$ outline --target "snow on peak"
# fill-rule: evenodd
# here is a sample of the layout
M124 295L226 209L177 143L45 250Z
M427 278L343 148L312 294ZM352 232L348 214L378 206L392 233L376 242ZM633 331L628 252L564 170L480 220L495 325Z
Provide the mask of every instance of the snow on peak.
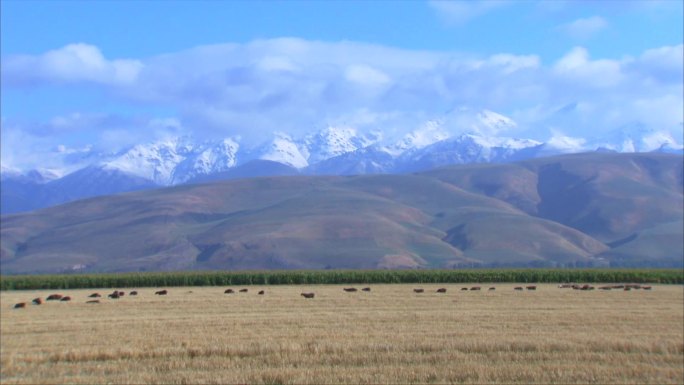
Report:
M356 129L344 126L339 127L329 126L316 133L305 137L301 146L302 152L308 159L308 163L312 164L363 148L375 143L380 139L376 132L367 136L359 135Z
M387 148L387 151L395 155L397 155L408 150L415 150L423 148L440 141L447 139L449 135L443 127L444 121L440 119L435 120L430 120L424 123L418 128L405 135L400 141L393 146Z
M621 152L645 152L656 151L662 149L667 149L678 150L684 146L676 142L669 131L657 131L640 123L634 123L617 129L600 138L591 141L590 146L595 149L601 148Z
M258 155L258 159L274 161L289 165L296 168L302 168L307 166L308 164L307 160L291 137L283 132L276 132L274 138L260 147L257 151Z

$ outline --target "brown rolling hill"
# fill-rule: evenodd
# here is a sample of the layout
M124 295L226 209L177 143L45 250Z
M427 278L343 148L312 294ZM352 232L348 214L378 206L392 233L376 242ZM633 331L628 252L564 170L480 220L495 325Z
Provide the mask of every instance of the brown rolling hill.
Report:
M517 163L455 166L409 175L321 176L291 176L244 179L181 186L88 199L28 213L2 216L0 265L3 274L74 272L160 271L178 270L441 268L478 267L682 266L684 257L683 158L679 155L590 153L531 160Z

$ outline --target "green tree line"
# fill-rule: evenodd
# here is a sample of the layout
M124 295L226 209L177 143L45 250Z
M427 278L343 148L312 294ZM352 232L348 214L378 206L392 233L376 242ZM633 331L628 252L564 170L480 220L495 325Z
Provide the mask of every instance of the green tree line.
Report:
M161 272L92 274L0 276L0 290L52 289L101 288L196 286L270 285L315 284L380 284L403 283L607 283L643 283L684 284L684 270L678 269L491 269L489 270L371 270L361 271L353 270L337 271L248 271L232 272L218 271L196 272Z

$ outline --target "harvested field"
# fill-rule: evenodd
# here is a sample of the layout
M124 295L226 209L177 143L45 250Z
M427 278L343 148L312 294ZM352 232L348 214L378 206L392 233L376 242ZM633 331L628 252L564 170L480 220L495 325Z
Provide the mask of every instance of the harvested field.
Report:
M542 283L533 291L515 291L513 285L495 283L496 291L460 291L468 285L414 285L372 285L372 291L345 292L342 285L250 286L247 293L224 294L225 287L170 287L166 296L153 295L162 288L138 288L138 295L111 299L103 295L99 303L85 303L94 291L106 294L113 290L10 291L0 292L1 306L0 377L1 383L268 383L593 383L684 384L684 291L682 285L653 285L652 290L609 290L579 291ZM72 297L71 302L51 301L32 306L31 299L55 293ZM303 299L302 292L315 293L315 298ZM26 308L12 309L19 302L27 302ZM440 286L448 289L446 293L435 293ZM424 288L424 293L414 293L415 288Z

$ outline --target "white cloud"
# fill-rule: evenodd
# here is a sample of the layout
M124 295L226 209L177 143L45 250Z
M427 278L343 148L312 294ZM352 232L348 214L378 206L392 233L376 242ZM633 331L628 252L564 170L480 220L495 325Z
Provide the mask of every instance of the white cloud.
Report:
M77 43L47 52L40 56L18 55L11 55L3 59L2 66L2 80L11 84L56 83L88 82L112 85L125 85L134 83L143 66L139 60L107 60L96 46L81 43Z
M4 116L2 122L3 163L11 152L16 160L62 144L67 148L81 148L90 142L98 149L111 149L168 135L193 134L200 139L241 136L247 146L269 139L274 131L286 132L296 137L328 124L351 126L361 132L382 129L388 141L402 136L460 104L490 110L514 117L518 123L515 135L546 140L549 127L557 127L573 137L586 137L634 121L660 129L675 123L681 132L683 45L653 48L634 58L613 59L593 58L585 47L573 48L551 65L545 65L535 54L519 55L504 53L482 56L450 52L405 50L376 45L351 42L330 43L290 38L282 38L239 44L211 45L149 58L129 60L104 59L96 47L58 50L35 56L23 55L2 64L3 98L9 96L15 87L40 87L44 85L73 90L83 86L112 92L102 92L103 98L116 97L116 106L131 107L136 111L147 111L148 105L165 111L161 117L151 112L132 116L86 111L67 113L37 122L17 122L15 117ZM117 62L137 63L135 76L116 75ZM46 62L55 63L54 52L69 59L47 71L42 67ZM17 58L33 65L15 69ZM82 68L81 75L63 68ZM6 127L15 132L7 137ZM12 145L32 150L11 149Z
M433 0L428 3L438 14L442 19L448 23L457 24L462 24L492 11L496 9L511 4L507 1L491 0Z
M586 40L591 38L601 31L608 27L608 22L603 18L599 16L593 16L586 18L581 18L560 26L558 28L571 37L578 40Z
M608 87L617 85L622 80L621 66L620 62L612 60L590 60L588 52L584 47L575 47L559 60L555 63L554 68L555 73L571 81L578 81L583 82L585 86L592 87Z

